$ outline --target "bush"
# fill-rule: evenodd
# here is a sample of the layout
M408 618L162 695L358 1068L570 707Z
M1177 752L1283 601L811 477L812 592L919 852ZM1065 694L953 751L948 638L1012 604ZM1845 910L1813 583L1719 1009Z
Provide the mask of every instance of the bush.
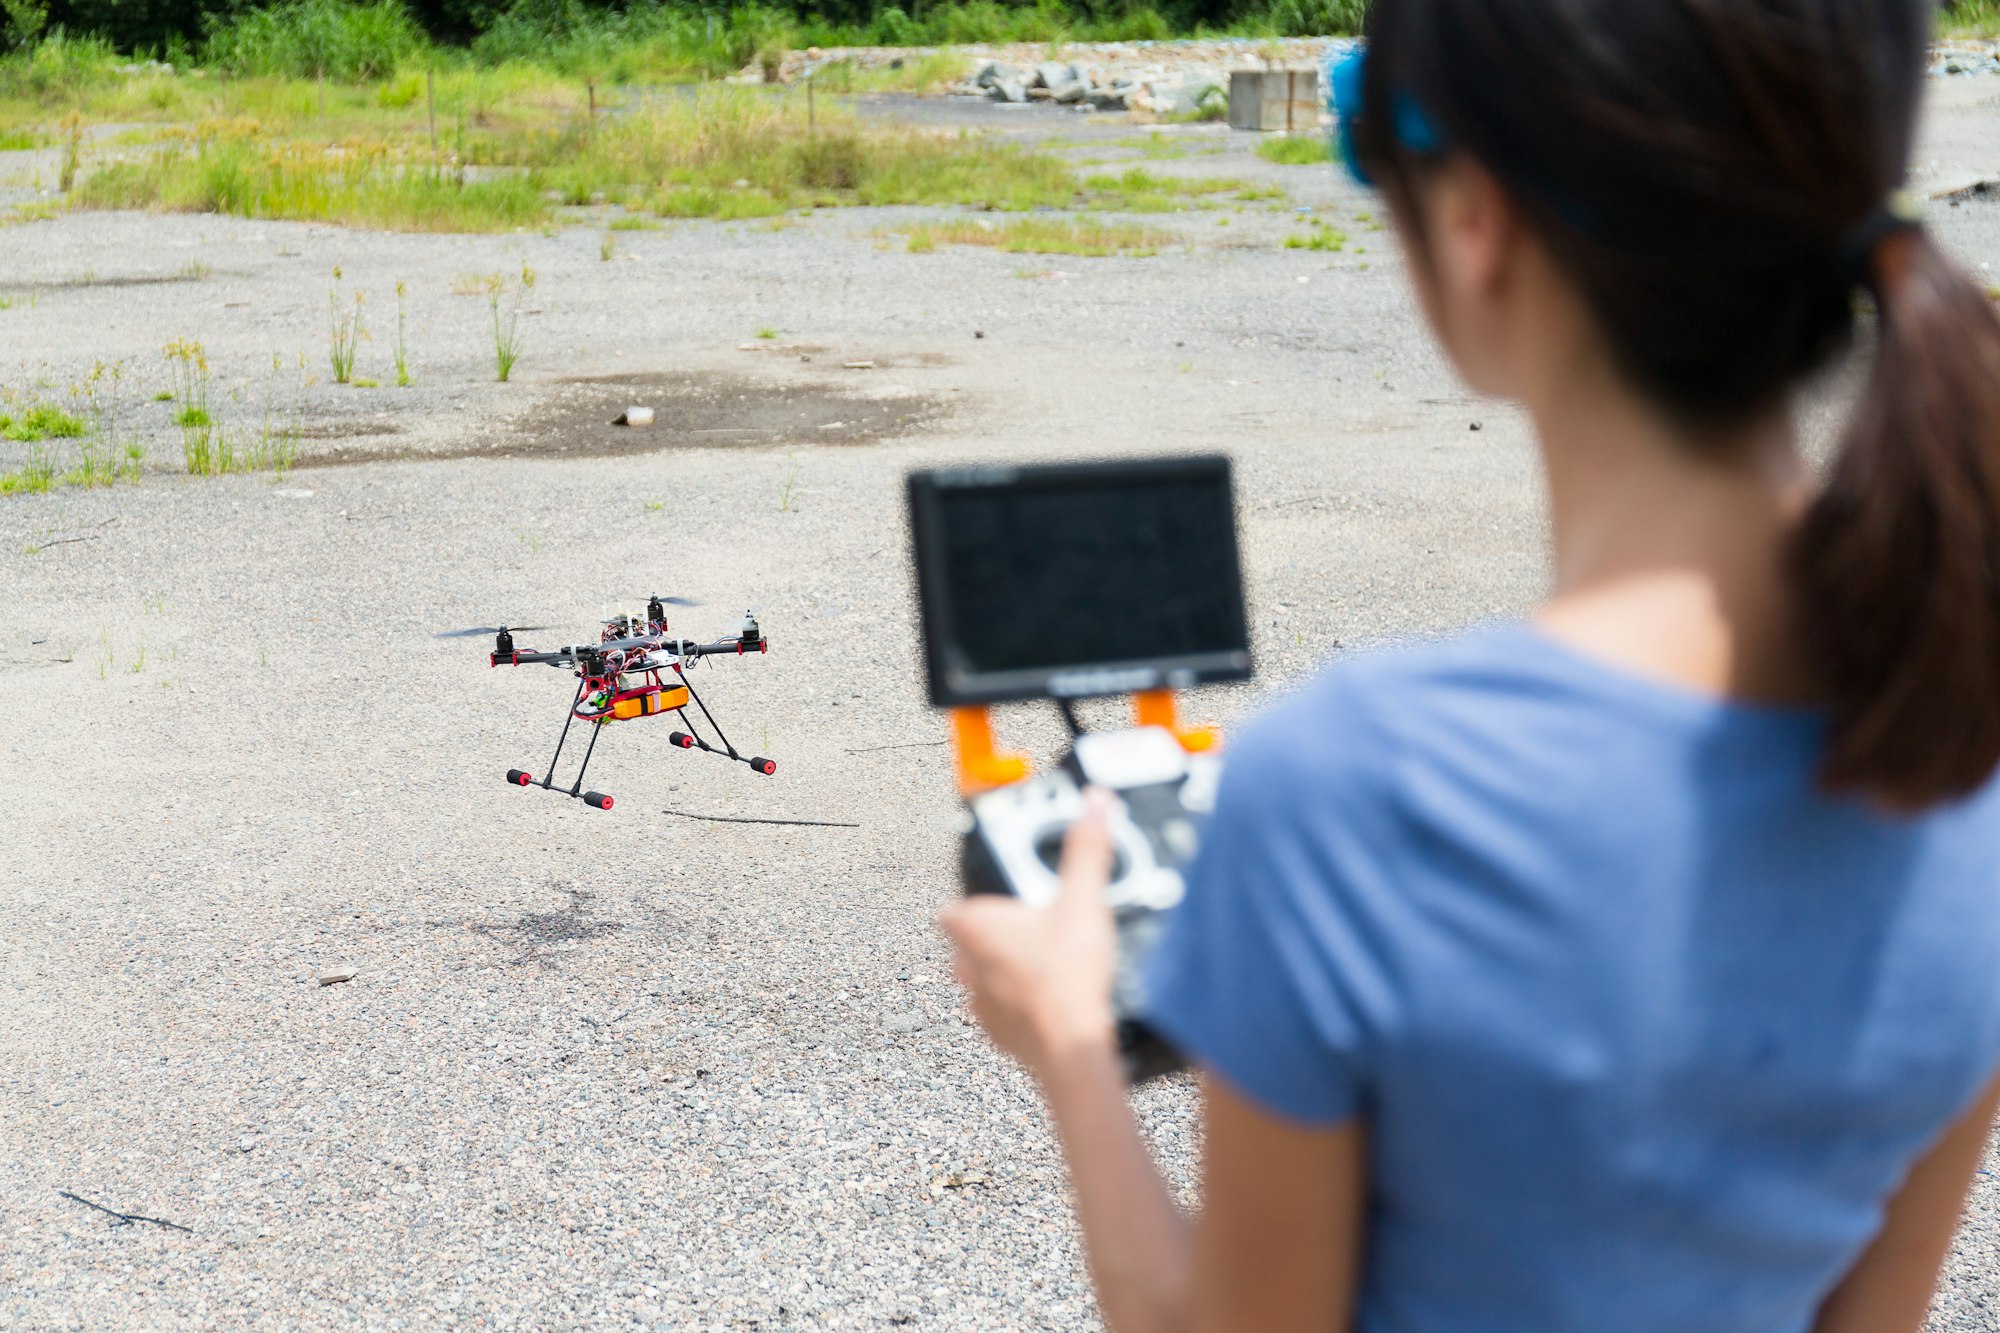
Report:
M109 42L100 37L72 37L59 27L30 49L0 61L0 96L16 97L43 103L74 99L85 87L114 78L119 57Z
M1361 31L1366 17L1366 0L1274 0L1265 14L1265 19L1277 36L1302 37L1357 33Z
M324 77L352 82L387 77L401 60L427 47L428 39L400 0L285 0L267 8L247 10L212 24L207 49L207 61L239 75Z

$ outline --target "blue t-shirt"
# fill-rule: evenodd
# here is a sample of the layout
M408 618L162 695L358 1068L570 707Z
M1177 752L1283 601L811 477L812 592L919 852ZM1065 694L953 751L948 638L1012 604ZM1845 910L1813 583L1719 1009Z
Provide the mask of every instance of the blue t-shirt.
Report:
M1357 1328L1369 1333L1799 1333L1874 1233L1906 1170L2000 1069L2000 787L1918 819L1897 820L1814 790L1825 725L1817 713L1715 702L1594 663L1528 626L1508 624L1438 646L1376 654L1332 670L1233 742L1218 805L1183 904L1150 974L1154 1022L1196 1062L1272 1113L1310 1124L1368 1121L1370 1229Z

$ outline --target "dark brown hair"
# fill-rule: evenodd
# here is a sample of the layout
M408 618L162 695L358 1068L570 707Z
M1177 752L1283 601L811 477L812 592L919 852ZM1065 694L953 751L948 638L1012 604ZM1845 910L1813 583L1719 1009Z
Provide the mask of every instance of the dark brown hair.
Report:
M2000 767L2000 312L1920 227L1891 223L1882 210L1907 173L1920 103L1933 0L1374 0L1358 150L1402 217L1414 217L1423 157L1396 133L1403 98L1428 115L1449 151L1465 150L1501 179L1595 313L1622 373L1667 412L1693 427L1730 425L1769 410L1852 339L1857 289L1868 288L1881 315L1872 378L1823 491L1798 531L1790 554L1802 628L1832 715L1824 784L1909 811L1973 793Z

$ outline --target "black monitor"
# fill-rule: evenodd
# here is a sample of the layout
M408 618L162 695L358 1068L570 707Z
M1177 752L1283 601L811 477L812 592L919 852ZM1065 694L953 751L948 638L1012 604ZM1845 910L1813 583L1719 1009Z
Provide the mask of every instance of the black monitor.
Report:
M931 702L940 707L1037 698L1079 698L1247 679L1252 674L1229 460L1220 455L1029 466L994 466L915 472L907 480Z

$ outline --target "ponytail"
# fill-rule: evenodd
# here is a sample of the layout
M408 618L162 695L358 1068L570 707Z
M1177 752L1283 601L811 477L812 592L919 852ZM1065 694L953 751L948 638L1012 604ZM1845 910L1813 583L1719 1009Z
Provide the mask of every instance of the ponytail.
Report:
M1801 526L1790 556L1805 640L1821 670L1833 719L1821 778L1828 790L1861 794L1895 810L1915 811L1975 792L2000 768L2000 311L1921 229L1907 226L1879 239L1868 261L1880 314L1879 348L1872 378L1822 493Z

